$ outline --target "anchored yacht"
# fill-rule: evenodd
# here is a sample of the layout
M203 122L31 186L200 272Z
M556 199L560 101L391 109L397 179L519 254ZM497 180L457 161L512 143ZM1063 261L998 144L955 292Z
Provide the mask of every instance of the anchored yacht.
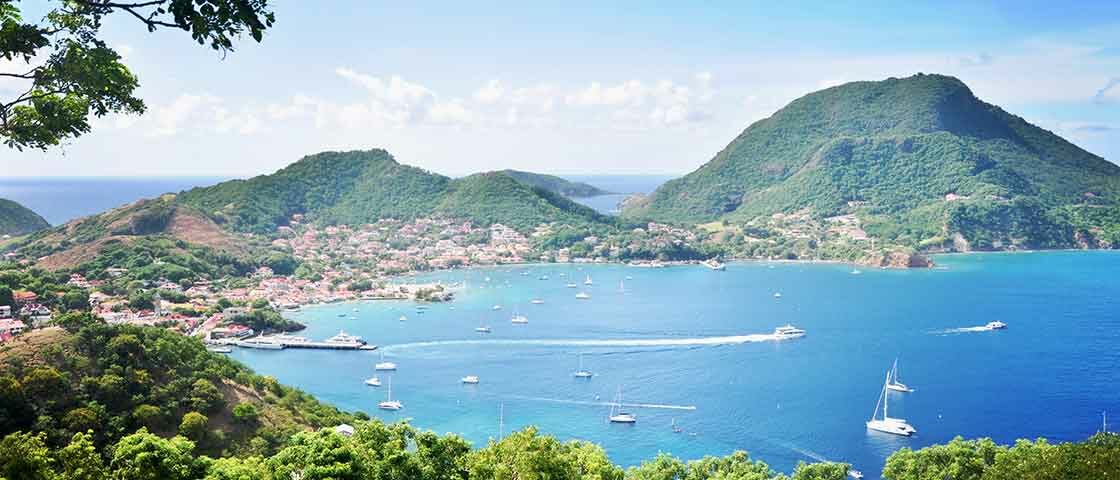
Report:
M622 391L620 386L617 393L615 402L612 403L608 418L609 422L614 423L632 424L636 423L636 416L623 410L622 399Z
M888 417L888 404L889 400L887 393L890 374L889 370L871 419L865 423L868 429L901 436L910 436L916 433L916 429L907 423L904 419ZM882 407L882 419L878 418L880 404Z
M375 364L375 370L382 371L393 371L397 370L397 366L394 362L386 361L384 359L384 352L381 352L381 356L379 362Z
M898 362L896 358L895 361L889 374L886 386L887 389L898 392L907 393L913 392L914 390L903 383L899 381L898 366Z
M391 396L392 388L392 377L390 376L389 378L387 394L387 399L383 401L378 404L378 408L383 410L387 410L396 411L402 409L403 405L400 401L396 400L392 400Z
M592 372L584 368L583 363L583 355L581 352L579 355L579 366L577 371L573 373L573 376L579 378L590 378L594 375Z

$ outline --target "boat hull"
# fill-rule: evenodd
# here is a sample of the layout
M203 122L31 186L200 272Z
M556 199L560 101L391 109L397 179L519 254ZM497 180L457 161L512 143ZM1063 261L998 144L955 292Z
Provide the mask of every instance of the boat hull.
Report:
M872 420L865 423L867 427L870 430L901 436L910 436L917 432L907 424L894 421Z

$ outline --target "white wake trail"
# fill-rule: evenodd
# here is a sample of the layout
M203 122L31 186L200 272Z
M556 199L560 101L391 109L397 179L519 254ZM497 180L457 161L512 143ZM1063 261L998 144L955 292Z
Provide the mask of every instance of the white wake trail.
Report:
M993 330L986 326L975 326L973 327L968 327L954 328L941 330L930 332L931 334L940 335L955 334L964 333L985 332Z
M580 347L644 347L667 346L707 346L752 343L781 340L778 336L771 334L753 334L751 335L700 337L686 338L636 339L488 339L466 340L451 340L416 342L381 346L385 350L395 350L416 349L449 346L480 345L504 345Z

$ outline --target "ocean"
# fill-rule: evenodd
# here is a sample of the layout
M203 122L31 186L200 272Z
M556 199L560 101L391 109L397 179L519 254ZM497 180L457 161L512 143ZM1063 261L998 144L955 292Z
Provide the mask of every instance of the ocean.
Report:
M1120 411L1120 281L1120 251L953 255L936 256L937 268L917 270L866 269L855 275L847 264L734 263L721 273L697 265L650 269L611 265L539 265L469 269L425 274L417 279L466 283L454 302L432 305L420 314L414 303L387 301L312 306L290 315L309 326L301 335L321 340L344 330L381 346L381 352L235 350L231 357L342 408L363 411L387 421L408 420L420 428L457 433L479 445L499 435L499 409L504 407L505 432L531 425L560 438L599 442L615 462L632 466L663 451L688 459L743 450L786 473L800 461L829 460L849 462L874 479L890 453L902 447L918 448L960 437L991 437L1002 443L1041 436L1056 441L1082 440L1100 429L1102 411ZM889 393L891 417L906 418L919 432L910 439L867 431L864 424L873 414L886 372L897 358L901 380L915 389L914 393ZM633 426L607 423L609 403L619 391L639 420ZM808 331L805 338L773 342L765 336L787 322ZM392 376L392 396L405 404L400 412L377 411ZM395 375L372 370L381 355L400 365ZM977 328L995 319L1008 323L1007 330L989 331ZM592 379L573 378L581 354ZM369 388L362 381L377 372L386 386ZM509 323L515 313L529 317L526 326ZM460 384L464 375L479 375L479 385ZM483 323L493 329L489 335L473 332ZM591 299L576 300L578 291L589 292ZM572 278L580 288L565 287ZM673 433L674 420L684 432Z
M52 225L59 225L71 220L104 211L145 198L152 198L165 193L173 193L199 186L206 186L230 179L225 177L9 177L0 179L0 197L16 201L29 208L45 218ZM605 214L617 214L617 205L631 193L650 193L659 185L672 177L639 175L574 175L564 177L571 180L588 182L616 194L574 199Z

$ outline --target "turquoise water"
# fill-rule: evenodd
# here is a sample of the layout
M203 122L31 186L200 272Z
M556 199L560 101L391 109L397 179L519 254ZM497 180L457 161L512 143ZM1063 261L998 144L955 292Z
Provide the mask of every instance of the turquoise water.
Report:
M602 444L614 461L630 466L664 451L687 459L741 449L787 473L801 460L825 459L850 462L874 479L892 450L948 441L955 436L990 436L1001 442L1040 435L1055 440L1080 440L1098 430L1103 410L1120 417L1120 314L1120 252L1054 252L1021 254L982 254L938 257L939 269L896 271L866 269L856 276L847 265L743 263L717 273L698 266L646 269L612 265L592 266L546 265L466 270L426 275L449 281L467 280L468 288L451 304L431 306L423 315L404 302L373 302L312 307L292 316L308 324L306 335L319 340L345 329L383 347L387 358L401 365L393 380L393 393L406 407L397 414L375 410L386 389L364 386L379 353L319 351L236 351L232 357L343 408L362 410L387 420L409 419L417 426L441 432L456 432L479 444L498 434L498 406L504 402L506 431L532 424L563 439L586 439ZM912 439L867 432L864 423L872 413L885 372L897 356L903 380L918 391L892 395L891 416L907 418L920 432ZM638 415L637 425L607 424L607 405L620 385L627 403L696 407L692 410L642 407L630 409ZM808 330L808 337L796 340L720 344L718 337L768 333L787 322ZM595 376L588 381L572 378L580 351ZM1005 331L967 331L997 318L1010 326ZM587 273L594 279L590 300L575 299ZM510 325L515 310L529 317L529 325ZM478 386L460 385L463 375L481 376ZM567 289L560 272L578 280L579 289ZM483 321L494 330L489 336L473 332ZM674 434L669 427L674 418L686 433ZM546 300L542 305L528 304L531 297Z

